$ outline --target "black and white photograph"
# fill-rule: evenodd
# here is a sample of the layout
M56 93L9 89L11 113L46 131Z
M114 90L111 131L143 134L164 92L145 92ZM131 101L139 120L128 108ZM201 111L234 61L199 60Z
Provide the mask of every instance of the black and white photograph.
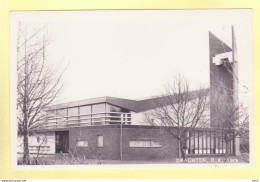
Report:
M13 169L54 168L102 168L125 167L180 167L184 168L197 167L248 167L253 165L253 94L253 90L252 9L211 9L206 10L93 10L71 11L10 11L10 95L11 163Z

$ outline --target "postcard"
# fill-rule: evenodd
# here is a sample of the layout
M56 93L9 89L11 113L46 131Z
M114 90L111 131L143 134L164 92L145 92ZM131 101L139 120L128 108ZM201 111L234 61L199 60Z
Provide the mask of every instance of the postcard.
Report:
M65 11L10 11L10 70L11 100L10 108L12 169L63 169L108 168L144 168L163 167L170 168L211 167L249 167L253 165L253 114L253 92L252 9L213 9L211 10L99 10Z

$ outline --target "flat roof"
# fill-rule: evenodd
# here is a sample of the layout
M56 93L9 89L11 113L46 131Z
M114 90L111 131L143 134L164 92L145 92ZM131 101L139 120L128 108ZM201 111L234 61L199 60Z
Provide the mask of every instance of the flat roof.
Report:
M130 110L136 112L141 112L153 109L158 107L163 104L164 105L169 105L170 99L166 99L169 97L173 97L168 95L163 96L157 96L152 98L140 100L133 100L120 98L112 97L107 96L89 99L82 100L64 103L51 106L50 110L68 108L82 106L89 105L93 104L106 103L113 105ZM197 95L200 90L190 92L192 95L191 99L196 98L196 93ZM208 94L209 89L202 89L203 93Z

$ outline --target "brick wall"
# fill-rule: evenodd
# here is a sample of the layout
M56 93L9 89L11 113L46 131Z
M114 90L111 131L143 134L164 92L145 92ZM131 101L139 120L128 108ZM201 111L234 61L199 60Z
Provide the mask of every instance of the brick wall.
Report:
M70 128L69 133L69 141L70 151L78 153L82 155L84 155L88 158L108 159L112 159L115 160L120 159L119 150L119 132L120 132L117 127L111 126L89 126L91 127L86 127ZM88 147L76 147L76 140L87 140L88 142ZM97 147L97 136L102 134L103 138L103 147Z
M145 160L166 159L170 159L178 157L178 141L171 136L167 131L155 127L147 126L139 126L129 125L127 126L123 126L122 131L122 150L123 160ZM70 151L80 153L78 154L84 155L88 158L94 158L105 159L120 160L121 157L120 152L120 142L121 130L120 125L116 126L106 125L108 126L102 125L104 126L95 126L76 128L69 128L69 141ZM154 140L162 142L162 147L133 148L129 145L131 140ZM76 141L79 139L88 141L88 147L76 147ZM104 144L101 148L97 147L97 136L103 134Z
M175 139L165 130L154 127L144 126L137 126L133 127L123 128L123 160L146 160L167 159L172 159L178 157L179 152L178 141ZM163 146L159 147L150 147L144 148L134 147L130 147L130 141L133 140L148 140L161 141Z

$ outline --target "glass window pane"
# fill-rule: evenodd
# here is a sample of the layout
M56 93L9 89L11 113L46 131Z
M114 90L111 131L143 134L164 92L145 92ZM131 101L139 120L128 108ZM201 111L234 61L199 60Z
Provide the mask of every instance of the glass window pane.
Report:
M67 120L67 109L59 109L61 110L57 110L56 113L57 120L58 122L62 122Z
M230 153L234 153L234 143L232 142L234 142L233 138L230 142Z
M105 111L105 105L103 102L102 104L98 104L92 105L92 112L93 114L98 113L104 113Z
M226 142L227 141L223 140L223 153L226 153L227 152L226 147Z
M203 150L202 152L203 148L203 132L199 132L199 154L202 154Z
M152 147L161 147L162 145L163 144L159 141L152 141L151 144Z
M202 135L203 140L202 138L203 143L202 147L203 145L203 147L202 151L203 149L203 154L206 154L207 152L207 132L202 132L203 136Z
M217 154L218 152L219 154L219 139L217 135L216 136L215 140L216 150L215 148Z
M231 153L231 144L230 146L231 143L230 138L230 134L227 135L226 147L226 151L227 153Z
M194 153L197 154L198 154L199 148L199 143L198 132L195 132L195 137L194 135L195 139L195 148Z
M87 147L88 145L88 141L84 140L79 140L76 142L76 146L79 147Z
M211 132L211 149L213 154L215 150L215 144L216 140L215 142L215 136L214 132Z
M47 114L50 116L55 116L56 112L55 110L50 110L46 112L48 113Z
M211 138L210 134L212 133L208 132L207 133L207 143L206 141L207 145L207 148L206 146L207 150L207 154L210 154L210 136Z
M75 108L69 108L68 111L68 116L78 116L78 107L73 107Z
M103 147L103 137L104 136L101 135L97 136L97 147Z
M110 111L111 112L121 112L121 109L118 107L109 105Z
M58 117L62 117L67 116L67 109L60 109L59 111L58 109L56 113Z
M105 111L110 112L117 112L130 113L130 110L129 110L122 108L114 106L107 104L107 110Z
M223 153L223 148L222 150L223 144L222 146L223 142L223 139L221 135L219 138L219 153Z
M55 120L56 116L56 111L54 110L49 110L51 111L47 111L47 113L48 121L50 122L54 121L52 122L56 122L56 118Z
M80 115L86 115L91 114L91 106L81 106L80 109Z
M190 151L191 152L189 153L194 154L195 150L194 136L194 132L190 132L190 137L189 141L190 139L190 145L189 143L190 147L189 145Z
M142 144L142 146L147 147L151 146L151 142L149 141L143 141Z

